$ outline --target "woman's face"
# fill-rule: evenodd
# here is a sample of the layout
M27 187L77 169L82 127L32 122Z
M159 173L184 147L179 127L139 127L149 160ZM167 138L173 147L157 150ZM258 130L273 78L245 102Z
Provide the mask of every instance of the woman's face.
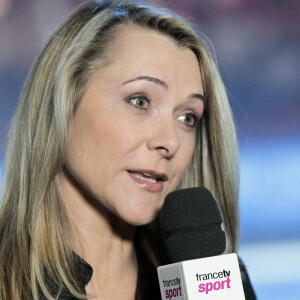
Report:
M112 62L99 69L89 81L86 92L78 106L74 117L70 123L67 159L67 167L78 184L84 186L95 199L126 222L136 225L150 223L163 205L165 196L175 188L191 159L195 144L195 125L203 112L203 90L199 66L195 54L189 49L180 48L169 38L157 32L131 26L121 30L111 50Z

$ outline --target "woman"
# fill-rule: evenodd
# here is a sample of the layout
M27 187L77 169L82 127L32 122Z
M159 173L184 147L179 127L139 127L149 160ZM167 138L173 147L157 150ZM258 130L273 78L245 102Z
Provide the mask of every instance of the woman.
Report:
M0 265L1 299L85 299L86 295L95 295L95 299L159 299L155 267L168 262L163 245L161 225L158 215L166 195L176 188L205 186L215 195L222 213L228 242L227 252L235 251L237 235L237 206L238 176L236 139L228 101L214 61L203 39L196 34L190 26L177 16L144 4L125 1L90 1L78 8L52 36L34 64L23 89L10 132L5 163L0 216Z

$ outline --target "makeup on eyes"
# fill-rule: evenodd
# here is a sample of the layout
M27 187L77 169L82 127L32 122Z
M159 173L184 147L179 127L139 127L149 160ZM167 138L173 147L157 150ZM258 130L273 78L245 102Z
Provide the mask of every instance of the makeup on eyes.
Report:
M134 94L130 95L125 98L126 102L127 102L134 107L138 109L144 110L149 109L149 104L150 106L151 101L145 94L139 93Z
M152 107L151 108L152 102L148 96L143 93L135 93L125 97L125 101L131 106L134 108L145 112L149 111ZM180 115L176 118L185 125L191 128L195 128L197 124L201 118L202 114L202 109L198 107L199 108L194 110L196 111L190 109L189 108L187 112L180 113Z
M185 116L188 117L185 119L189 118L193 119L192 120L191 124L188 124L186 120L181 122L185 123L184 124L192 128L194 128L198 122L199 120L199 119L195 114L191 113L189 113L181 115L177 118L183 120L184 115Z
M162 105L164 99L168 98L169 89L168 85L163 80L149 76L138 76L121 84L121 88L123 91L123 97L130 106L138 111L146 113L154 110L156 106ZM182 101L174 110L174 114L178 120L188 127L194 129L202 116L204 108L204 96L200 93L191 93L186 96L187 101Z

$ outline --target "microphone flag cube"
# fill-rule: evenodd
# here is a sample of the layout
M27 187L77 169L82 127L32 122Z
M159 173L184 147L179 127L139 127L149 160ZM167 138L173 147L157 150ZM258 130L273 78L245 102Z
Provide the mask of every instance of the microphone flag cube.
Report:
M244 292L242 282L237 255L233 252L232 254L228 254L203 258L184 261L163 266L158 267L158 274L162 300L245 300Z

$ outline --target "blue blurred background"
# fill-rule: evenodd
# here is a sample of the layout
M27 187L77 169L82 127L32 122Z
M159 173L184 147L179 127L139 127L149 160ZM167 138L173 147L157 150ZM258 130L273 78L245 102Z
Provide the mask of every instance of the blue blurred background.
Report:
M290 0L161 0L150 2L158 6L170 8L185 17L210 39L214 45L221 73L227 88L235 119L240 148L241 182L239 205L240 209L241 231L239 253L246 264L259 299L268 300L286 299L293 300L300 300L300 83L300 1ZM52 32L81 0L0 0L0 173L4 154L8 130L24 80L33 61Z

